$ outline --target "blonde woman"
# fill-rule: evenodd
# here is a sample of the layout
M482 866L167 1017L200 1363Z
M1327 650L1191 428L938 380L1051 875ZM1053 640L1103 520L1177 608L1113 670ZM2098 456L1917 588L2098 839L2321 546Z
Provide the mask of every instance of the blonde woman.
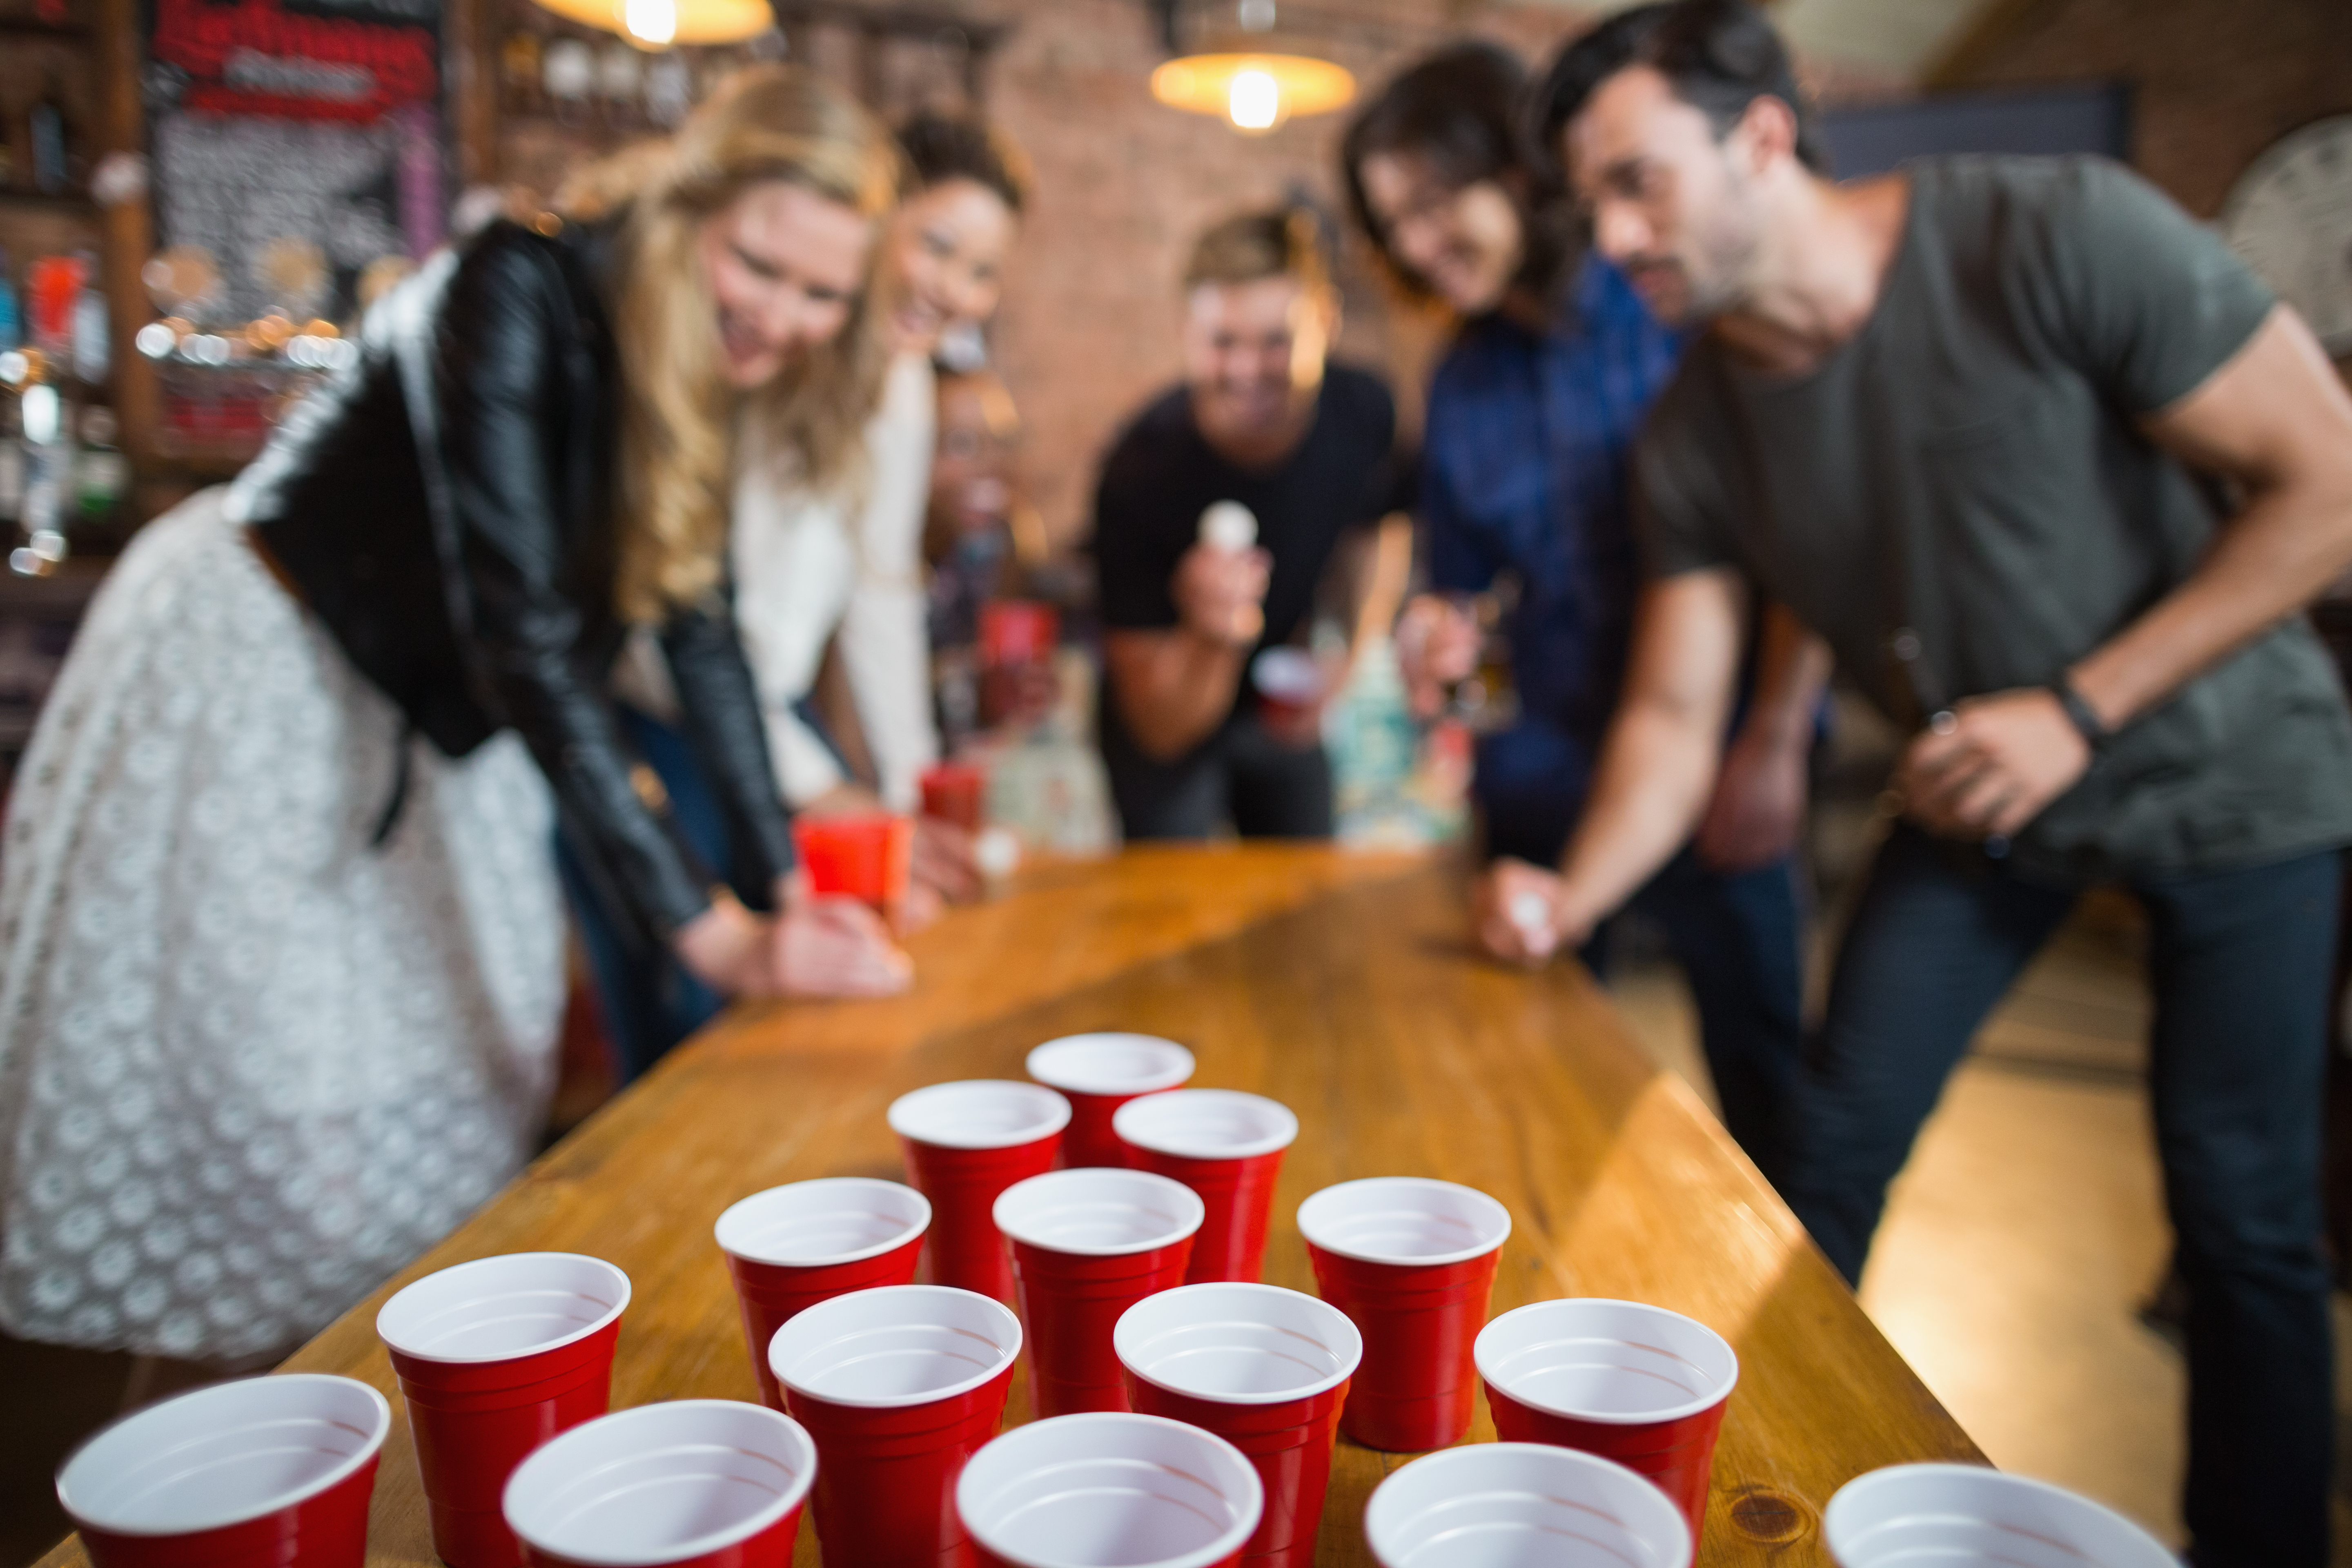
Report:
M726 572L727 502L739 426L832 472L855 453L883 359L867 299L877 231L895 202L897 153L862 110L812 78L775 68L738 79L689 124L631 203L600 224L497 225L378 307L357 363L311 400L232 489L198 497L143 531L101 593L40 724L11 803L0 888L0 1327L44 1342L221 1362L273 1353L313 1332L490 1195L523 1164L541 1130L562 994L562 909L546 843L556 823L619 921L722 994L887 993L906 984L906 961L864 910L799 897L752 685L733 631ZM629 626L656 627L694 744L735 829L731 865L700 865L676 832L663 794L618 727L604 679Z

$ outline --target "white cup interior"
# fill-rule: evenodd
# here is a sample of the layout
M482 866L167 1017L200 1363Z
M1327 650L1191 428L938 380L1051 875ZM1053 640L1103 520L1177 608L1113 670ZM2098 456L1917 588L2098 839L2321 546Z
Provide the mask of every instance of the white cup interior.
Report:
M1136 1095L1172 1089L1191 1079L1195 1068L1194 1057L1184 1046L1160 1037L1132 1033L1103 1032L1066 1037L1037 1046L1026 1057L1025 1068L1031 1078L1057 1090L1095 1095Z
M714 1229L719 1246L730 1255L755 1263L806 1267L852 1262L887 1253L922 1234L932 1215L929 1201L911 1187L881 1179L845 1177L811 1180L769 1189L739 1201L721 1214Z
M247 1379L202 1388L135 1412L91 1437L61 1467L57 1482L60 1501L78 1524L125 1535L177 1535L261 1518L327 1490L351 1476L379 1450L391 1424L388 1403L375 1389L349 1378L321 1374L287 1374Z
M1324 688L1323 671L1311 654L1297 647L1278 647L1263 650L1253 661L1251 670L1253 684L1258 691L1276 700L1301 703L1313 700Z
M1475 1341L1475 1359L1481 1376L1513 1398L1553 1414L1586 1420L1633 1424L1675 1419L1696 1413L1727 1396L1737 1380L1738 1358L1727 1342L1706 1326L1675 1312L1641 1303L1582 1298L1535 1303L1490 1321Z
M1182 1184L1148 1172L1087 1167L1045 1173L1015 1184L998 1196L992 1214L997 1228L1011 1239L1058 1252L1085 1256L1117 1256L1170 1246L1196 1232L1205 1216L1201 1198Z
M953 1288L919 1285L887 1287L845 1294L804 1310L779 1329L769 1345L770 1368L783 1386L828 1403L874 1408L909 1406L954 1396L982 1384L1015 1360L1023 1342L1019 1321L1011 1310L989 1298Z
M971 1535L993 1554L1027 1568L1202 1568L1234 1553L1255 1530L1264 1508L1263 1486L1253 1465L1231 1445L1202 1429L1150 1415L1097 1413L1038 1420L997 1437L976 1453L957 1482L958 1512Z
M899 1097L887 1110L890 1129L904 1138L941 1147L980 1149L1013 1147L1040 1140L1060 1131L1070 1120L1070 1106L1056 1091L1040 1085L1013 1080L979 1079L934 1084Z
M1981 1563L2009 1568L2177 1568L2177 1558L2146 1531L2114 1511L2054 1486L1977 1467L1924 1464L1883 1468L1854 1479L1834 1495L1823 1515L1823 1536L1839 1568L1961 1568Z
M1174 1393L1228 1403L1265 1405L1305 1398L1335 1386L1353 1373L1363 1353L1360 1333L1346 1315L1320 1300L1284 1289L1255 1283L1215 1282L1183 1286L1146 1298L1124 1312L1114 1330L1114 1347L1123 1365L1141 1379Z
M1679 1510L1653 1483L1612 1461L1549 1445L1496 1443L1446 1450L1414 1461L1390 1475L1375 1490L1364 1513L1367 1542L1381 1568L1687 1568L1694 1553L1690 1531Z
M573 1428L536 1449L512 1474L503 1494L504 1515L516 1534L545 1552L574 1562L624 1568L667 1563L722 1550L767 1530L805 1498L816 1471L814 1443L797 1423L765 1407L734 1401L698 1400L655 1404L605 1415Z
M1234 1090L1186 1089L1145 1096L1120 1107L1113 1115L1113 1132L1129 1144L1167 1154L1193 1159L1238 1159L1267 1154L1287 1147L1297 1136L1298 1120L1286 1107L1264 1097Z
M393 1349L422 1359L452 1363L494 1362L545 1352L593 1333L621 1315L631 1296L630 1281L621 1269L604 1260L574 1254L544 1252L509 1254L455 1266L412 1283L391 1298L378 1314L378 1335Z
M1403 1266L1434 1266L1465 1261L1497 1248L1509 1235L1512 1221L1507 1208L1484 1192L1456 1184L1416 1177L1383 1177L1341 1183L1314 1194L1300 1205L1297 1219L1306 1240L1328 1251L1369 1262Z

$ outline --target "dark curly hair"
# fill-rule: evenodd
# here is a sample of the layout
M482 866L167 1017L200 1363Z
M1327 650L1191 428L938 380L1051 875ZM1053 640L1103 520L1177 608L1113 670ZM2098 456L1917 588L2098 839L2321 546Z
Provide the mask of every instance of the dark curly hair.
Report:
M1022 213L1032 184L1032 172L1026 155L1006 134L983 121L924 110L908 119L897 130L896 138L912 173L915 189L923 190L957 179L968 179L996 194L1015 215Z
M1677 97L1707 115L1719 138L1727 133L1758 98L1773 97L1789 106L1797 122L1796 155L1809 169L1826 174L1830 166L1783 43L1769 18L1748 0L1661 0L1614 15L1567 46L1551 68L1538 97L1537 132L1547 153L1602 82L1624 69L1646 64L1664 76Z
M1376 153L1408 154L1425 160L1444 183L1457 190L1482 181L1496 181L1511 197L1522 222L1524 253L1516 285L1545 300L1554 300L1582 253L1582 235L1555 165L1529 134L1526 110L1530 78L1517 56L1490 42L1465 42L1445 47L1406 68L1367 104L1349 125L1341 147L1341 174L1351 215L1401 282L1422 295L1433 290L1396 253L1381 224L1370 207L1361 180L1362 163Z

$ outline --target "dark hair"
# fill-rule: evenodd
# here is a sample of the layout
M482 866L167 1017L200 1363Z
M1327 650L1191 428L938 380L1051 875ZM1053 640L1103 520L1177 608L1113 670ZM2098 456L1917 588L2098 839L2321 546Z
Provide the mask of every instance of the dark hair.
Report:
M1015 215L1022 213L1032 181L1028 160L1021 149L1001 132L982 121L927 110L919 111L898 128L897 140L913 173L916 190L925 190L959 178L971 181L996 194Z
M1516 284L1549 300L1581 252L1581 235L1553 163L1530 138L1524 109L1530 77L1517 57L1491 42L1467 42L1444 47L1403 70L1364 107L1349 125L1341 147L1341 174L1351 215L1398 279L1419 294L1433 291L1397 254L1367 198L1360 174L1364 162L1377 153L1407 154L1426 160L1440 179L1455 190L1484 181L1496 181L1512 197L1522 223L1524 255Z
M1324 252L1320 225L1312 212L1297 205L1235 214L1209 227L1196 239L1181 279L1187 292L1203 284L1242 284L1276 277L1290 277L1312 293L1330 288L1330 268Z
M1796 155L1806 167L1826 174L1829 163L1815 135L1810 107L1797 83L1784 43L1767 17L1748 0L1664 0L1621 12L1569 44L1554 63L1538 96L1538 133L1545 149L1556 149L1561 132L1604 81L1630 67L1647 65L1662 73L1679 99L1706 113L1719 138L1728 133L1757 98L1773 97L1787 104L1796 121Z

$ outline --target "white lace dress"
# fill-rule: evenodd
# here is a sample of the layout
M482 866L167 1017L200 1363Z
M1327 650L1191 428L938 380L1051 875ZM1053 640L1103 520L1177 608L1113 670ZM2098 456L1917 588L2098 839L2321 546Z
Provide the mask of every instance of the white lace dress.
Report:
M383 849L368 844L393 778L400 716L269 574L208 492L144 529L94 601L18 773L0 855L0 1327L36 1341L185 1357L244 1357L293 1345L322 1327L497 1192L530 1156L551 1088L562 994L562 909L551 856L551 805L543 779L511 732L452 763L417 737L405 814Z

